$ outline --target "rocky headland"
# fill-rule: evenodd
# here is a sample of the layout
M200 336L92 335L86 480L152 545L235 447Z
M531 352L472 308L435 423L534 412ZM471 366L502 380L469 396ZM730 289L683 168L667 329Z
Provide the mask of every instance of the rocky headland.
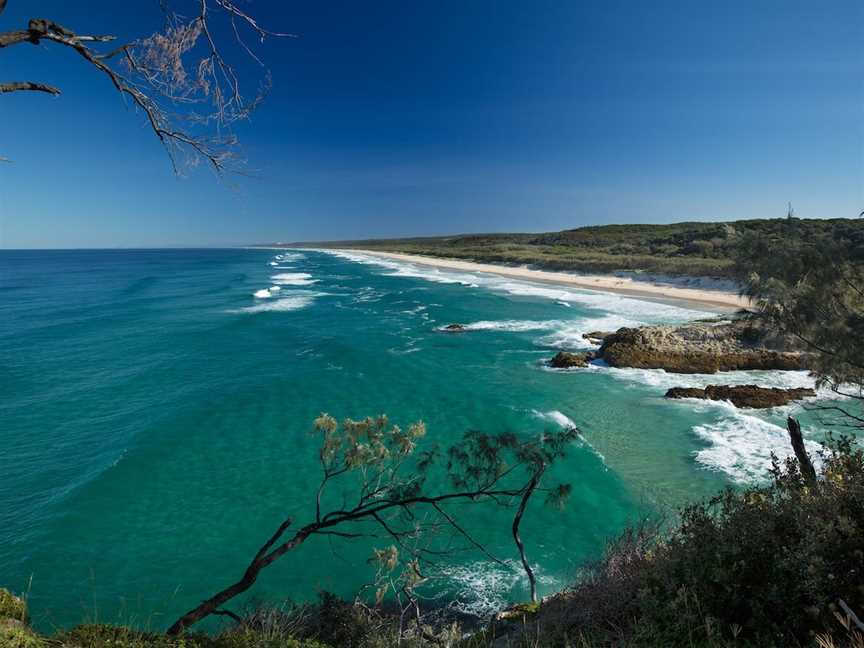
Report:
M612 367L625 368L661 369L672 373L695 374L709 374L721 371L746 370L799 370L808 368L809 356L793 338L772 333L747 318L715 321L709 320L678 325L647 326L636 328L622 328L610 333L593 332L583 335L588 341L601 344L599 350L581 355L585 361L600 359ZM559 353L549 364L554 367L559 365L552 362L560 357ZM571 362L568 366L577 366Z

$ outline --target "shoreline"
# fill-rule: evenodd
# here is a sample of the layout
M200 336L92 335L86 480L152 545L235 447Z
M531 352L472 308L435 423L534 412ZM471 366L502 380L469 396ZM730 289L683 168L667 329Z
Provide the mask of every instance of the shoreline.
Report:
M487 273L521 280L555 284L602 292L606 292L663 301L682 302L697 304L702 307L708 306L723 313L751 307L749 300L729 291L703 289L648 282L637 282L631 278L608 275L578 275L573 273L515 267L457 259L432 257L410 254L348 248L340 251L356 253L440 269Z

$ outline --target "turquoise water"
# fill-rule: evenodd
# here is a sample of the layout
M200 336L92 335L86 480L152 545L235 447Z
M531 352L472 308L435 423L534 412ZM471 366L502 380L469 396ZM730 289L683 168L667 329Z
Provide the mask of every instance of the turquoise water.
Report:
M398 263L376 263L360 255L232 249L224 250L0 251L0 586L28 592L36 624L45 629L96 618L162 628L197 601L232 581L287 513L307 520L318 475L311 421L323 410L339 418L388 413L394 422L426 421L429 441L447 445L468 429L532 433L573 422L583 430L586 443L574 447L559 472L574 484L574 495L563 514L532 504L523 534L545 593L561 587L627 523L730 485L763 478L770 450L787 453L782 423L789 408L747 414L724 404L663 401L667 386L718 383L717 376L670 376L661 371L617 370L601 366L558 373L541 365L558 348L588 348L580 333L638 323L682 321L705 314L690 308L474 274L442 272ZM320 588L350 596L372 578L369 542L314 539L264 573L250 595L262 600L311 599ZM475 554L463 553L436 569L437 586L466 610L481 614L505 601L526 598L524 578ZM472 512L466 523L503 559L515 559L506 517L485 509ZM802 372L737 372L725 381L785 385L812 384ZM454 335L435 330L451 322L468 323L471 332Z

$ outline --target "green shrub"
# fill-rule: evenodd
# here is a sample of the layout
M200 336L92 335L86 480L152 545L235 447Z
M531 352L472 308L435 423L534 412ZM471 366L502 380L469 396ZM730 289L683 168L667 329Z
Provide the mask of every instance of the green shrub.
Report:
M21 621L9 618L2 618L0 621L0 645L3 648L45 648L46 645L43 639L37 635Z
M90 624L78 626L70 630L61 632L52 638L52 645L68 648L330 648L318 641L297 639L291 636L282 636L261 631L255 628L241 627L232 628L214 637L203 635L188 635L180 637L170 637L166 635L139 631L127 627ZM4 648L6 644L0 644Z
M53 642L65 648L210 648L214 646L207 637L189 637L177 638L159 634L139 631L127 627L96 624L83 624L68 630L61 631L52 638Z
M771 485L726 491L709 501L685 508L678 527L662 536L649 529L631 530L609 548L606 556L573 590L544 606L543 623L558 636L593 636L597 645L620 642L630 645L687 646L728 644L766 646L811 645L817 634L838 630L837 614L841 600L859 614L864 608L864 454L843 439L825 453L823 475L815 486L807 486L794 459L774 465Z
M26 604L23 598L17 597L6 589L0 588L0 619L14 619L26 623L28 622L28 616Z

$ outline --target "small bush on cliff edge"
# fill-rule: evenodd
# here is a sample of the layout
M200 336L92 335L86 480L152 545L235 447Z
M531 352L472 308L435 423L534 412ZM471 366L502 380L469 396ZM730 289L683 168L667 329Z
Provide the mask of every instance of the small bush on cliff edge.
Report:
M837 631L846 636L837 618L847 618L843 604L860 615L864 607L864 453L843 438L824 453L822 476L815 485L808 485L793 458L781 465L775 458L770 485L739 490L728 489L711 500L684 508L679 527L662 536L651 530L633 529L611 546L607 554L584 581L548 605L540 623L561 637L591 636L591 644L662 645L754 645L763 646L816 645L817 640Z
M24 599L17 597L7 590L0 588L0 619L13 619L27 624L28 618L27 607Z

